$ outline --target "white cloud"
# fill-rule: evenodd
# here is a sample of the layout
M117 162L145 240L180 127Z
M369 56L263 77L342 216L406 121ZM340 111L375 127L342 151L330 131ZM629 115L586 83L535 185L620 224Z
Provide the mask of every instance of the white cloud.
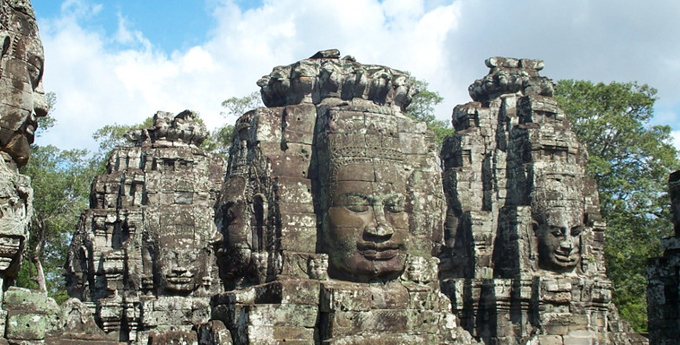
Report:
M675 85L680 78L679 64L680 46L671 44L680 30L680 3L656 1L649 2L576 0L567 2L554 0L515 2L500 0L425 1L421 0L357 0L335 1L301 0L266 0L261 7L243 11L230 0L222 0L212 12L218 24L208 35L204 44L168 54L155 47L121 15L117 32L108 37L99 32L86 32L78 21L101 10L101 6L82 0L67 0L62 5L63 17L40 22L47 63L45 79L46 89L57 92L58 104L55 114L60 124L40 140L64 147L93 146L89 136L93 130L109 123L138 123L158 110L179 111L188 108L199 111L210 127L229 121L219 117L221 101L232 96L242 96L256 90L255 82L274 67L303 59L322 49L337 48L356 57L359 62L381 64L408 71L429 82L432 89L440 92L446 101L437 109L439 119L448 119L454 105L468 101L467 86L488 72L483 62L489 56L540 58L546 61L545 75L555 79L570 78L609 82L637 80L659 88L659 105L665 109L680 109L680 90ZM669 121L679 121L673 112L666 110L660 114ZM108 45L116 41L126 49L115 50Z
M69 15L82 16L95 15L99 13L103 8L103 4L92 4L87 0L66 0L61 4L61 9L62 13Z
M672 143L676 148L680 148L680 130L671 131Z

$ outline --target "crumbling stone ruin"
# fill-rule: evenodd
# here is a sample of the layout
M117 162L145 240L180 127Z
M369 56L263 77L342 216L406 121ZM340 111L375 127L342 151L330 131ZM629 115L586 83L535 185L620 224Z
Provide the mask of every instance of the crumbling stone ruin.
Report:
M446 245L441 254L440 276L443 288L449 296L464 328L488 344L643 344L647 340L634 334L627 323L619 319L615 306L611 302L611 284L606 275L603 254L605 225L600 215L596 182L585 177L587 150L577 139L567 119L553 97L553 81L538 75L544 64L539 60L503 58L491 58L485 61L490 73L468 87L473 102L455 107L451 118L457 134L446 139L441 152L444 187L448 205L445 230Z
M71 244L65 268L70 299L59 307L47 294L11 286L18 271L33 205L29 179L16 170L27 163L37 117L47 114L41 84L43 56L33 10L28 0L0 0L2 55L0 70L0 283L0 344L303 344L473 344L480 340L487 344L644 344L617 315L603 261L604 225L599 214L597 185L583 176L587 155L552 96L553 82L538 75L542 61L493 58L486 61L492 72L469 88L474 102L454 108L453 123L458 133L444 142L440 167L432 132L403 114L416 90L410 75L384 66L360 64L334 50L322 51L308 59L276 68L258 82L266 107L247 112L237 121L228 162L199 148L208 133L192 112L155 114L153 127L127 133L133 146L112 151L106 171L92 182L91 207L83 213ZM677 290L676 247L669 239L665 257L651 263L650 321L665 333L651 333L652 339L675 338Z
M85 344L79 340L86 339L93 344L107 344L107 336L94 323L90 310L78 300L72 298L59 306L47 294L12 286L20 268L23 252L28 240L28 225L33 212L33 193L29 177L19 174L18 169L26 164L29 158L29 145L33 143L37 117L47 115L47 105L41 83L44 58L33 8L27 0L0 0L0 41L2 45L0 59L0 287L0 344L29 344L46 343L57 344L56 340L73 345Z
M662 239L661 244L663 252L663 257L649 259L647 267L647 304L649 339L651 344L666 345L677 344L680 338L680 171L676 171L670 175L668 184L675 232L674 236Z
M128 136L135 146L113 150L107 165L107 174L98 176L93 183L89 210L83 213L71 245L66 266L69 295L90 304L96 312L96 320L106 333L118 335L118 340L146 344L152 339L154 344L162 344L168 336L167 332L190 332L193 326L210 320L209 298L221 291L215 259L214 243L218 240L213 210L224 177L226 165L221 157L206 152L198 147L208 134L193 112L185 111L175 116L166 112L158 112L153 116L154 124L151 128L129 131Z
M422 123L412 121L402 113L416 90L407 74L386 67L360 64L350 57L340 58L338 50L329 50L290 65L277 67L258 82L266 107L248 112L237 121L224 188L216 213L216 224L224 237L218 255L221 276L227 290L213 298L213 318L222 321L230 331L234 344L290 343L301 344L370 344L439 343L462 344L475 343L469 334L458 327L447 298L439 292L436 252L443 243L443 213L445 206L432 132Z

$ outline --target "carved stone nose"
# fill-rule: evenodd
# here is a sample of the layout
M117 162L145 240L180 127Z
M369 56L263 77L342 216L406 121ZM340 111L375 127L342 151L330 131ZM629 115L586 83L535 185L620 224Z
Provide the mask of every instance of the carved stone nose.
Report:
M571 239L567 238L567 239L561 242L560 244L560 248L564 250L569 250L570 252L573 248L574 247L572 242Z
M182 274L187 272L189 270L186 267L182 266L177 266L172 268L172 272L178 274Z
M392 236L394 232L393 228L386 220L383 208L379 206L373 206L373 220L370 225L366 227L365 232L370 235L383 238L388 238Z
M394 233L391 227L385 224L378 224L375 226L366 228L366 232L370 234L375 236L384 237L390 236Z

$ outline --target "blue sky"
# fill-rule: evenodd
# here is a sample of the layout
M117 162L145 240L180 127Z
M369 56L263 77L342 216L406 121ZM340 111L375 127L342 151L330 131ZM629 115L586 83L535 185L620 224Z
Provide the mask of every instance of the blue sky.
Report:
M193 46L203 44L207 39L207 34L216 22L210 12L215 6L203 1L187 0L140 1L130 0L107 0L88 2L95 6L102 6L96 12L87 17L81 18L79 22L85 29L99 32L103 35L113 35L117 30L121 20L125 21L128 29L142 32L146 38L159 48L168 53L177 50L187 49ZM45 19L60 17L62 6L65 2L64 12L72 11L86 3L78 1L66 2L51 0L32 0L38 18ZM257 4L257 2L249 2L245 4L249 7Z
M242 0L32 0L37 16L46 56L45 89L57 93L56 126L38 140L64 148L96 148L91 136L94 130L110 123L132 124L140 122L158 110L178 112L188 108L199 112L210 128L236 120L220 116L220 101L233 96L242 96L257 90L256 81L274 67L306 58L323 49L338 48L343 55L354 55L359 62L384 65L408 71L428 83L446 99L437 109L437 117L448 121L454 105L470 101L466 86L488 73L483 60L492 56L544 59L546 68L541 73L553 79L588 79L596 82L635 81L649 84L659 90L654 124L669 124L680 139L680 45L676 44L680 31L680 2L655 0L530 0L519 2L500 0L289 0L246 1Z

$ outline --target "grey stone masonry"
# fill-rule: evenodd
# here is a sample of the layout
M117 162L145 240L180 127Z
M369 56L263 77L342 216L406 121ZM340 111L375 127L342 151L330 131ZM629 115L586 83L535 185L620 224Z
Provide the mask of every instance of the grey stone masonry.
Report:
M443 290L450 298L464 328L487 344L643 344L645 339L631 333L630 327L620 319L611 301L611 284L606 276L603 253L605 225L600 216L596 182L584 177L588 151L577 139L565 115L553 97L553 82L537 73L543 68L543 61L495 57L485 60L490 73L468 87L473 102L455 107L451 120L457 134L445 139L441 152L444 191L447 199L445 234L446 244L441 253L440 275Z
M680 340L680 170L669 175L669 192L671 200L672 212L675 231L675 236L662 239L661 243L663 252L663 257L649 259L647 269L647 293L648 327L650 343L662 345L678 344Z
M66 268L68 293L73 297L79 298L94 310L97 323L107 334L115 334L118 340L147 345L152 339L167 341L173 336L181 338L195 326L210 321L209 298L221 291L217 270L214 244L218 241L213 208L218 198L227 165L221 157L206 152L198 147L208 133L192 112L186 111L176 115L159 111L154 117L154 125L147 129L131 131L128 136L135 146L116 149L111 153L107 166L107 174L98 176L93 183L90 200L91 208L83 213L70 247Z
M447 297L439 291L438 259L433 256L443 244L444 198L432 134L424 124L407 118L403 112L416 91L412 80L406 73L383 66L358 64L352 57L340 58L338 50L327 50L288 66L277 67L258 82L266 107L247 112L237 121L224 188L216 212L216 222L223 239L218 255L221 278L226 290L212 298L213 318L224 323L233 337L233 344L476 344L469 333L460 328Z

